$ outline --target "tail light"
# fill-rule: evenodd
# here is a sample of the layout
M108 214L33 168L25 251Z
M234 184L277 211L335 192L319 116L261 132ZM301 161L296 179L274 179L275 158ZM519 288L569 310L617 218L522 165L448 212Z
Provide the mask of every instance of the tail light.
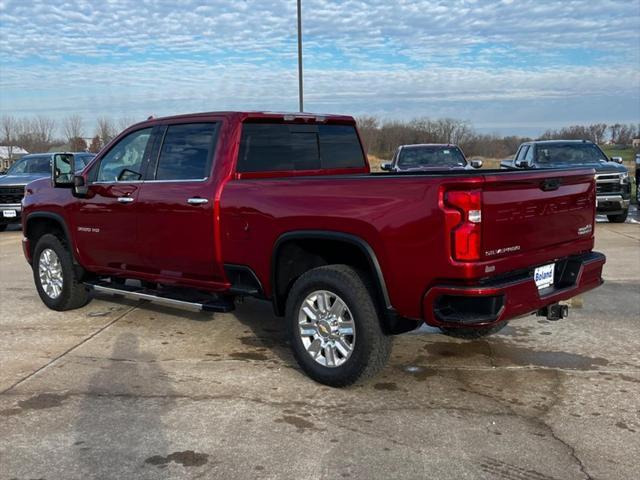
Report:
M452 257L460 261L476 261L481 259L481 223L482 217L481 190L452 190L444 192L444 202L447 232L450 232Z

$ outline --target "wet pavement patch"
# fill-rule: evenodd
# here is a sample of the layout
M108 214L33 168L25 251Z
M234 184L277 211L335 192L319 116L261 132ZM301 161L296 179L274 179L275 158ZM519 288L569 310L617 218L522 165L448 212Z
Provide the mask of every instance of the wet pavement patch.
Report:
M261 353L255 352L233 352L228 355L234 359L264 361L269 359L267 356Z
M18 402L19 407L26 410L30 409L35 410L51 408L61 406L63 402L69 395L63 395L43 393Z
M315 424L301 417L293 415L285 415L281 418L274 421L280 423L286 423L294 426L299 430L297 431L302 431L315 428Z
M202 466L208 462L208 454L194 452L193 450L189 450L185 451L172 453L165 457L158 455L153 456L146 459L144 463L157 466L162 468L173 462L188 467L198 467Z
M423 348L432 356L444 358L471 358L479 355L489 357L496 361L504 362L519 365L528 365L551 368L581 370L590 370L600 366L607 366L609 361L601 357L593 357L567 352L543 351L511 345L493 340L492 342L463 343L441 342L426 344Z
M379 390L395 391L399 389L398 388L397 384L390 382L380 382L382 383L378 383L374 384L374 389Z

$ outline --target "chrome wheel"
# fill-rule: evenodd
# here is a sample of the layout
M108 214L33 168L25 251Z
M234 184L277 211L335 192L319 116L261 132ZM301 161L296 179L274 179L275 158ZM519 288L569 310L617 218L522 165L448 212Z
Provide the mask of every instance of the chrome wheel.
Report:
M339 296L332 292L324 290L311 292L302 302L298 315L298 327L303 346L314 361L326 367L338 367L345 363L351 355L355 345L356 335L354 319L347 305Z
M63 286L63 276L61 263L59 258L55 251L49 248L45 248L41 253L38 262L38 272L41 285L46 295L52 299L56 299L61 294Z

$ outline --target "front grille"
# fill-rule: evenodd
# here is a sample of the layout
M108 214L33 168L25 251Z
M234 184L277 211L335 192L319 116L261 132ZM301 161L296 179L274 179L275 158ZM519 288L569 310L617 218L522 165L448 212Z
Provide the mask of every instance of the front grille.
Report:
M622 186L620 182L620 175L616 173L611 174L596 174L596 190L597 194L622 194Z
M0 187L0 204L20 204L24 195L24 187L20 186L13 186L11 187Z
M622 190L621 186L619 182L614 183L610 182L596 182L596 192L599 194L621 194Z

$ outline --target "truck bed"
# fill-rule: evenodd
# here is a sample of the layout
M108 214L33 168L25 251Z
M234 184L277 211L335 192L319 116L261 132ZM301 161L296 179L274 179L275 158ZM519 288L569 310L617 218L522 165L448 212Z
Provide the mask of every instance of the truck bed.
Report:
M290 231L335 231L361 238L375 251L389 292L390 302L403 316L418 318L422 316L421 299L426 290L442 281L472 283L508 272L541 264L572 254L590 251L593 246L592 224L594 220L595 192L592 169L569 169L529 172L496 170L474 171L417 172L394 174L380 173L345 175L304 176L237 180L226 183L221 199L222 249L227 262L251 265L269 294L272 251L279 237ZM443 205L443 193L450 190L478 190L482 192L482 259L471 262L452 260L450 232L445 227L447 214ZM584 227L586 233L579 235L578 229Z

